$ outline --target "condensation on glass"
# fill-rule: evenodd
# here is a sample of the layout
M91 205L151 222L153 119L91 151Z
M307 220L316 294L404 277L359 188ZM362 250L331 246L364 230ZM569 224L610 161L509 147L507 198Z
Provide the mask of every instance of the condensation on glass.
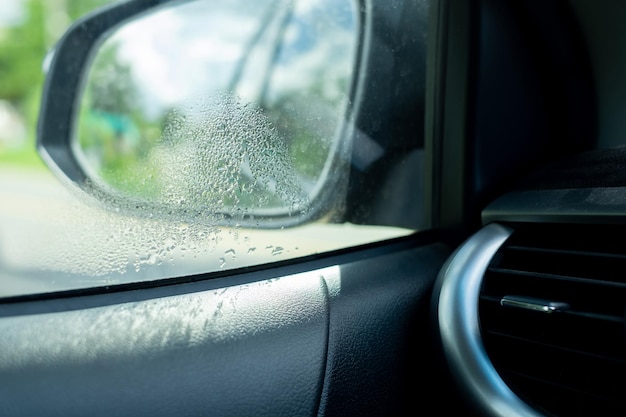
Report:
M413 230L334 223L343 210L350 158L349 127L350 92L358 48L358 6L349 0L306 0L212 1L174 2L118 27L92 57L91 68L85 77L73 129L74 145L82 165L99 190L107 190L103 205L65 188L47 172L0 168L0 296L6 296L136 282L236 268L302 256L404 235Z

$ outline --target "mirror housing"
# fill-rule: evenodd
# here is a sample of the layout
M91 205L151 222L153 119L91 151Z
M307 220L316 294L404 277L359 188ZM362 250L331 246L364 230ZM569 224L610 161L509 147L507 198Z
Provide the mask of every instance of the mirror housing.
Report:
M152 196L129 193L107 182L89 165L77 137L85 101L85 92L90 84L89 73L108 40L126 26L140 23L161 12L202 1L132 0L104 8L76 22L61 39L52 54L42 100L38 128L38 150L43 160L58 177L72 188L80 190L104 207L135 216L161 217L186 222L206 221L215 224L240 225L255 227L281 227L295 225L341 211L349 168L350 138L352 134L349 99L351 95L353 67L357 55L358 39L355 29L351 46L342 54L349 56L349 66L343 98L333 108L333 120L318 111L305 92L299 100L311 106L301 118L314 126L309 130L320 132L320 125L332 126L334 137L304 138L301 142L325 141L325 156L311 179L301 180L305 176L293 166L293 146L289 148L291 130L279 135L273 123L281 118L270 119L262 106L253 99L243 98L238 91L219 91L200 103L183 102L175 109L183 120L203 119L206 137L186 142L184 147L186 154L197 153L192 174L184 170L189 159L170 158L164 185ZM228 178L214 177L208 170L219 171L222 160L206 161L214 157L203 149L205 144L213 141L214 124L207 123L222 116L238 122L236 130L227 131L227 136L244 150L230 160ZM172 141L171 126L164 126L158 141L160 154L171 154L174 142L180 142L181 132ZM205 111L189 115L184 113L186 107L203 107L214 102L221 112ZM263 144L276 144L275 158L258 158L264 153ZM223 179L237 183L227 191L211 191ZM251 140L240 138L248 133L242 125L259 134ZM280 48L274 44L269 52L275 60ZM273 1L269 10L278 3L293 7L294 2ZM305 153L312 148L306 146L299 159L311 158ZM241 77L242 66L238 66L234 78ZM256 174L263 169L274 170L268 174ZM183 130L191 131L195 127L183 124ZM269 202L268 193L274 193L274 202ZM320 61L319 66L333 66L327 62ZM286 8L283 24L291 11ZM181 175L171 175L176 170L183 170ZM178 189L176 183L189 181ZM246 110L233 114L234 108ZM353 10L352 19L359 18ZM189 177L195 177L192 185ZM263 22L258 23L263 31Z
M65 183L84 189L88 178L78 161L71 146L72 130L84 73L94 52L108 33L121 24L166 3L171 0L132 0L103 8L80 19L71 26L49 54L46 60L47 73L42 96L37 129L37 150L48 167Z

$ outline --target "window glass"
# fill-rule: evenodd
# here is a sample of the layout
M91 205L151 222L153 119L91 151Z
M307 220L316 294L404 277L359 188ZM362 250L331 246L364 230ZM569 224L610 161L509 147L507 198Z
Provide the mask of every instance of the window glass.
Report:
M397 44L416 48L419 57L407 59L414 51L371 42L367 48L379 48L388 55L363 51L375 25L363 17L370 13L400 35L403 11L391 6L379 10L351 0L177 1L116 28L94 54L80 94L72 136L79 160L98 190L94 197L67 185L44 164L36 150L36 125L44 78L43 59L75 18L110 2L105 0L7 0L0 10L0 297L104 286L213 272L290 259L411 234L420 227L421 198L418 184L421 178L421 118L402 124L406 129L384 131L393 104L401 106L406 89L389 98L375 92L387 74L373 68L368 56L380 60L398 76L412 75L409 115L423 110L426 2L413 9L424 22L409 41L398 38ZM367 109L378 103L376 113Z

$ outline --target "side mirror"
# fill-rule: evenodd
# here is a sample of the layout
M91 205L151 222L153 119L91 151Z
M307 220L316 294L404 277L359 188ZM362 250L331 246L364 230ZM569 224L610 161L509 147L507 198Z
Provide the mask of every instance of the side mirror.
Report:
M294 225L332 213L346 186L349 165L350 99L359 41L359 17L352 1L306 0L197 0L193 1L131 0L102 9L75 23L58 43L51 59L42 100L38 130L38 149L45 162L65 182L91 196L106 207L131 215L260 227L278 227Z

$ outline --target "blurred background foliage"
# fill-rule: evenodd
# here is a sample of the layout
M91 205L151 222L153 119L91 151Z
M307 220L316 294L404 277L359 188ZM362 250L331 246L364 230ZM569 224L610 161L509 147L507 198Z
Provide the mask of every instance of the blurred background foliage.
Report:
M36 152L35 143L37 118L44 78L43 63L46 55L73 21L94 9L113 2L113 0L3 0L0 12L0 164L16 164L43 168L44 166Z

